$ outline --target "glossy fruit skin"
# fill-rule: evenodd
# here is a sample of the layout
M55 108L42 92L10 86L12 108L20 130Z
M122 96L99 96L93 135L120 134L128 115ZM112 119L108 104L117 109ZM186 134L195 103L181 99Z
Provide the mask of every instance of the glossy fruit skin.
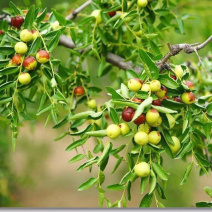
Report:
M22 42L17 42L19 43L16 43L14 48L16 52L16 53L21 54L25 54L28 50L28 48L26 44Z
M142 91L146 91L147 92L151 90L150 87L150 85L148 84L143 84L141 89Z
M156 92L155 91L155 95L159 98L162 98L166 96L167 92L167 88L166 87L162 85L160 90Z
M161 100L159 99L154 100L152 101L152 105L159 106L161 106Z
M177 77L173 75L169 76L174 80L177 80Z
M81 86L79 86L74 89L74 93L76 96L80 96L84 95L85 92L83 87Z
M160 116L155 123L149 123L149 125L153 127L157 127L161 125L162 121L162 120L161 116Z
M186 92L182 94L181 98L183 103L188 104L188 105L194 103L195 99L195 95L191 92Z
M98 24L102 23L102 19L101 12L100 10L95 10L91 13L91 17L92 16L96 18L97 25Z
M138 0L137 3L138 7L142 8L147 6L148 2L148 0Z
M106 132L107 130L107 136L112 139L116 138L121 134L121 130L119 126L115 124L112 124L108 126Z
M181 66L180 65L176 65L175 68L174 73L175 71L176 76L181 79L183 75L184 72Z
M134 137L134 140L137 144L142 146L148 143L148 134L144 132L137 132Z
M186 81L185 84L191 89L189 90L193 90L194 86L193 82L189 81Z
M34 70L37 66L37 62L35 58L31 56L29 56L25 58L23 62L23 66L28 70Z
M20 39L25 42L28 42L32 40L33 39L33 35L31 31L27 29L25 29L21 31L20 34Z
M142 81L140 79L136 78L132 79L131 78L128 82L128 86L129 90L136 92L139 90L140 90L140 89L142 85Z
M164 99L169 99L169 97L165 96L162 98L161 99L162 102Z
M22 25L24 21L23 17L19 16L15 16L17 17L12 17L11 20L11 25L14 27L19 29Z
M151 127L146 123L142 123L144 124L139 125L138 130L138 132L144 132L148 134L150 133L151 129Z
M38 36L39 38L39 34L38 31L34 30L32 30L32 38L33 42Z
M130 129L128 125L129 124L124 123L120 123L122 124L119 124L119 126L121 130L121 135L126 135L129 131L130 133Z
M146 119L146 115L144 113L142 114L136 119L134 121L135 124L138 125L145 123Z
M115 16L116 15L116 11L111 11L107 13L109 14L108 15L111 17Z
M149 164L145 162L141 162L141 163L135 165L134 167L134 171L137 176L141 177L145 177L149 176L150 172L150 168Z
M178 138L174 136L172 136L172 139L174 143L174 145L169 144L169 146L173 154L177 154L175 153L179 152L180 148L181 148L181 144Z
M97 107L97 104L95 99L92 99L87 102L87 103L89 107L89 108L94 109Z
M29 73L24 73L26 72L22 73L21 73L18 78L19 82L23 85L26 85L30 83L31 81L31 77Z
M150 88L152 92L155 92L160 90L161 86L161 85L160 81L156 80L152 80L150 83Z
M135 97L131 100L134 102L139 103L141 103L145 100Z
M15 54L12 58L12 63L16 65L20 65L22 61L21 55L19 54Z
M166 114L170 128L170 129L174 127L175 123L175 118L170 114Z
M180 97L174 97L174 99L173 100L177 102L182 103L182 101Z
M157 122L160 116L158 111L154 109L150 109L147 113L146 115L146 119L148 123L149 124L153 124Z
M133 108L127 107L129 108L124 109L122 113L122 119L127 122L130 122L133 118L135 111Z
M161 138L161 136L159 132L157 131L153 131L151 132L150 132L148 136L149 142L150 143L156 145L160 142Z
M37 55L36 53L36 58L39 63L43 64L49 61L49 53L47 51L43 50L38 50Z

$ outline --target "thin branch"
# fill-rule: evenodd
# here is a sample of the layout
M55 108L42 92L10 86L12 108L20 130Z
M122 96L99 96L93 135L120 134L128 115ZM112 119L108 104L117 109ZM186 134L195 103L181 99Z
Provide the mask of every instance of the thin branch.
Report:
M79 13L85 8L91 4L92 2L92 0L87 0L86 2L76 9L70 14L67 16L66 17L67 20L71 20L75 18L78 14Z
M183 51L188 54L195 52L200 60L201 62L201 58L198 55L197 50L199 50L203 48L209 43L212 41L212 34L205 42L201 43L187 44L188 43L182 44L178 44L172 45L168 44L168 46L170 50L159 62L158 60L157 66L159 67L159 71L160 70L164 69L164 65L167 65L167 63L166 63L171 57L176 55Z

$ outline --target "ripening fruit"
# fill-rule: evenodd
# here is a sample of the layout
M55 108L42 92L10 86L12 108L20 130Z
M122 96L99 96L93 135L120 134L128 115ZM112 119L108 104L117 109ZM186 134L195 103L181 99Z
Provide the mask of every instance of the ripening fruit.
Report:
M135 97L131 100L134 102L139 103L141 103L145 100Z
M180 142L178 138L174 136L172 136L172 139L174 143L174 145L169 144L169 146L173 154L176 154L178 151L179 153L179 151L181 147L181 146Z
M89 108L94 109L98 106L97 105L96 100L92 99L87 102L87 103L89 107Z
M14 48L16 52L16 53L21 54L25 54L28 50L28 48L26 44L22 42L17 42L19 43L16 43Z
M140 79L136 78L132 79L131 78L128 82L128 86L129 90L136 92L139 90L140 90L140 89L142 85L142 81Z
M182 101L186 104L190 104L194 103L195 99L195 97L194 93L190 92L186 92L184 93L183 93L181 97Z
M157 122L160 116L158 111L154 109L150 109L146 114L146 119L149 124L153 124Z
M161 100L159 99L154 100L152 101L152 105L159 106L161 106Z
M129 124L124 123L120 123L122 124L119 124L120 130L121 128L121 134L124 135L126 135L129 131L130 133L130 129L128 125Z
M16 65L20 65L22 61L21 55L19 54L15 54L12 58L12 63Z
M107 136L112 139L116 138L121 134L121 130L119 126L115 124L112 124L108 126L106 132L107 130Z
M137 176L141 177L145 177L149 176L150 172L150 168L149 164L145 162L142 162L134 166L134 171Z
M11 25L14 27L19 29L22 25L24 21L23 17L19 16L15 17L12 17L11 20Z
M39 63L43 64L49 61L49 53L47 51L43 50L38 50L37 55L36 53L36 58Z
M37 62L35 58L31 56L29 56L25 58L23 62L23 66L28 70L34 70L37 66Z
M18 78L19 82L23 85L26 85L30 83L31 79L31 77L29 73L27 73L23 72L25 73L20 73L20 74Z
M111 11L107 13L109 14L108 15L111 17L115 16L116 15L116 11Z
M134 137L134 141L139 145L143 145L142 146L148 143L148 134L144 132L137 132Z
M173 128L175 124L175 118L170 114L166 114L170 128Z
M100 24L102 21L101 11L99 10L94 10L91 14L91 16L95 17L96 19L97 24Z
M169 76L174 80L178 79L177 78L177 77L173 75Z
M138 130L138 132L144 132L148 134L150 133L151 127L146 123L142 123L144 124L139 125Z
M4 31L0 30L0 35L3 35L4 33Z
M122 119L127 122L130 122L133 118L135 111L133 108L127 107L129 108L124 109L122 113Z
M138 7L142 8L147 6L148 2L148 0L138 0L137 3Z
M161 86L161 85L160 81L156 80L152 80L150 83L150 88L152 92L155 92L160 90Z
M155 95L159 98L164 98L166 96L167 92L167 88L166 87L162 85L160 90L156 92L155 91Z
M146 91L146 92L150 91L150 85L148 84L143 84L141 89L142 91Z
M189 81L186 81L185 84L190 88L188 89L193 90L194 86L193 82Z
M145 123L146 119L146 115L144 113L142 114L137 118L134 120L134 122L137 126L138 125Z
M32 32L30 30L26 29L25 29L21 31L20 34L20 39L25 42L28 42L32 40L33 38Z
M162 121L161 115L155 123L149 123L149 125L153 127L157 127L161 125Z
M182 103L182 101L180 97L174 97L174 99L173 100L177 102Z
M39 32L35 30L32 30L32 38L33 42L38 36L39 38Z
M176 65L175 68L174 73L175 71L176 76L181 79L183 75L184 72L181 66L180 65Z
M85 92L83 87L79 86L74 89L74 94L77 96L82 96L84 93Z
M148 137L149 141L148 139L149 143L156 145L160 142L161 138L161 136L159 132L157 131L153 131L149 133Z

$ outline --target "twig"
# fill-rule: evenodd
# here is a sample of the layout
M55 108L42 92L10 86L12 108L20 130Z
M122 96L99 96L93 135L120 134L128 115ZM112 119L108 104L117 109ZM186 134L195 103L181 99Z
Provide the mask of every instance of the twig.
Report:
M78 14L79 13L85 8L91 4L92 2L92 0L87 0L86 2L76 9L70 14L67 16L66 17L67 20L71 20L75 18Z

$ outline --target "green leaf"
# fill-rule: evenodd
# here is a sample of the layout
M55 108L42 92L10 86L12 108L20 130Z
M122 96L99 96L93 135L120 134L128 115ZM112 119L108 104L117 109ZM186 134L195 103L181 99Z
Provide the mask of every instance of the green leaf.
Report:
M58 46L58 44L60 37L61 34L59 30L53 39L52 39L48 45L48 49L50 53L51 52Z
M0 99L0 105L3 104L7 103L11 101L12 101L13 98L11 97L4 97Z
M178 18L176 18L176 19L180 33L183 34L184 34L184 30L183 23L182 19Z
M114 100L118 100L119 98L119 100L124 98L119 94L112 88L110 87L106 87L106 88L109 94L110 93L112 95L112 99Z
M26 15L24 22L24 29L28 29L32 30L33 26L34 19L35 19L34 15L35 9L35 5L32 5L29 10L27 14Z
M177 113L177 111L169 109L169 108L158 106L152 105L152 108L156 109L158 112L163 113L169 113L167 114L173 113Z
M150 194L155 190L156 184L156 177L153 171L151 170L150 180L149 181L150 187L149 194Z
M150 79L158 79L159 74L159 70L157 66L155 64L151 59L147 53L141 49L139 51L138 49L139 55L143 64L145 68L148 67L150 75L149 74Z
M114 108L110 107L110 114L109 112L110 117L113 122L113 123L118 125L119 124L119 120L116 110Z
M162 84L171 89L175 89L179 87L178 83L173 79L171 77L170 78L168 74L160 74L158 79Z
M5 68L1 70L0 71L0 75L5 75L17 73L19 71L20 67L14 66L6 68Z
M78 191L81 191L86 190L90 188L96 184L98 180L99 179L94 178L90 178L89 180L85 182L80 186L79 185Z
M114 184L106 187L108 188L108 189L113 191L117 191L122 190L126 188L126 185Z
M22 13L22 11L11 1L10 0L9 5L13 10L16 16L17 15L21 15Z
M189 175L192 169L193 165L193 161L191 162L190 162L185 172L182 180L180 184L181 185L182 185L186 182Z
M51 109L52 109L52 105L50 105L52 104L48 105L43 108L36 113L37 116L41 115L42 113L46 112Z
M105 130L97 130L99 131L94 131L86 132L85 134L89 136L98 137L105 137L107 135L107 131Z
M195 153L195 157L201 167L202 166L209 167L211 165L209 161L208 161L197 153Z
M126 107L126 106L131 107L135 109L139 108L138 107L138 104L134 103L130 101L123 101L125 100L120 101L116 100L117 101L112 101L112 103L117 104L115 105Z
M71 121L79 119L85 119L90 115L96 113L93 111L88 111L84 112L78 113L74 115L69 118Z
M101 161L108 157L110 152L112 148L112 144L110 141L105 147L103 151L101 156L100 157L97 163L98 164L100 164Z
M136 72L130 69L129 69L127 70L126 71L126 75L128 79L137 78L139 78L137 74L135 73Z
M14 51L14 47L8 46L1 46L0 49L1 55L9 55L13 53Z
M71 150L76 148L77 147L82 146L84 143L85 145L85 143L87 139L80 139L76 141L69 145L66 149L66 151L71 151Z
M68 132L64 132L66 133L63 133L53 140L56 141L57 141L63 138L70 133Z
M66 25L66 20L64 16L59 13L54 9L52 9L53 13L55 17L59 23L59 24L63 26Z
M157 163L152 163L152 166L154 170L161 179L167 181L168 180L168 176L167 175L161 166Z
M140 187L140 193L143 194L146 188L149 177L147 176L148 177L143 177L141 178Z
M212 198L212 188L207 186L203 188L205 189L204 190L206 193L207 194Z
M47 14L47 8L45 8L41 14L37 17L37 22L39 23L45 19Z
M123 157L120 157L117 161L112 172L112 174L115 172L123 160Z
M139 207L150 207L152 202L153 196L153 194L146 194L141 201Z
M58 122L60 123L58 123L52 127L55 129L58 128L62 126L68 122L68 118L66 117L62 120Z
M78 167L77 171L81 171L85 168L90 166L95 163L97 163L98 159L98 156L94 157L84 163Z
M1 91L8 88L13 87L15 86L16 82L14 81L10 81L8 82L7 82L3 84L0 85L0 91Z
M79 154L75 156L71 159L70 159L68 163L72 163L77 162L83 159L85 156L84 154Z
M196 205L196 207L201 207L201 208L205 207L209 207L212 208L212 203L202 202L197 202Z
M129 99L129 91L126 85L122 83L121 84L121 93L123 97L127 99L128 97Z
M37 53L37 52L41 47L41 38L39 37L37 37L33 42L30 49L29 50L29 54L28 52L29 55Z

